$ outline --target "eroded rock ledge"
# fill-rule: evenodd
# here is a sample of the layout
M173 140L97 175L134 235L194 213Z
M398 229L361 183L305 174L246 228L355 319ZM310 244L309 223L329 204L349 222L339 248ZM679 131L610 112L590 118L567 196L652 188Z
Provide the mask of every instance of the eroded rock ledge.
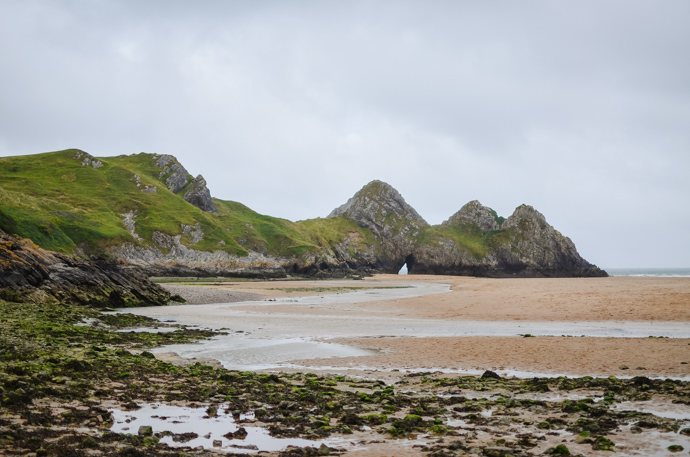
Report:
M99 259L91 260L80 260L42 249L30 240L12 236L0 230L0 299L17 302L48 303L68 302L96 307L121 307L132 306L165 305L173 298L169 292L148 280L148 276L138 267L130 265L123 261Z

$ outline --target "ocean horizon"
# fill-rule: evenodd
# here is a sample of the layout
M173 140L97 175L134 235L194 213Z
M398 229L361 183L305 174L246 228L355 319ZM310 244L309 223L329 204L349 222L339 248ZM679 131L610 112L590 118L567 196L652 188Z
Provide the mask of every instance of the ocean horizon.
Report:
M690 277L690 268L603 268L610 276L626 276L649 277Z

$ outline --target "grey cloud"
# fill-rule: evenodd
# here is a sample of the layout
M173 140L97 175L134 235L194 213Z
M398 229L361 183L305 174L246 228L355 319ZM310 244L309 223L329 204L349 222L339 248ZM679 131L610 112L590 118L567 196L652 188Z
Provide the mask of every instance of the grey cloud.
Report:
M688 172L690 165L690 32L686 24L690 5L685 1L481 2L430 1L327 2L127 1L97 2L28 0L0 2L0 95L0 153L13 156L77 146L99 156L145 151L176 155L194 175L203 173L214 196L240 201L260 212L294 220L326 215L372 178L388 181L431 223L440 222L475 198L506 216L522 202L534 205L592 261L604 266L682 266L690 256L690 243L682 230L690 221ZM642 240L649 244L632 251L628 247Z

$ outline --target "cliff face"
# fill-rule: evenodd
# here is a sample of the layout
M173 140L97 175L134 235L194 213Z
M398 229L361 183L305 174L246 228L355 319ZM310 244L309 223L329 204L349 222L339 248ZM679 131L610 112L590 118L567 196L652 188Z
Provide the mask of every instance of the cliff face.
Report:
M521 204L505 222L492 210L476 202L470 202L447 221L442 224L430 238L435 242L420 243L415 250L413 258L408 264L411 273L463 275L498 277L560 277L607 276L606 272L589 263L579 255L573 242L547 223L543 215L530 206Z
M344 217L354 221L362 227L370 229L383 245L378 256L378 268L397 272L403 266L399 259L404 259L413 252L417 238L429 225L403 198L392 186L380 181L372 181L359 191L343 205L335 209L329 214L328 218Z
M90 261L76 259L41 249L30 240L11 236L0 230L0 299L8 301L43 303L51 303L64 301L96 307L112 307L164 305L170 301L171 295L161 287L150 282L144 272L121 261L96 260Z
M607 276L605 272L590 264L580 256L571 240L562 235L547 223L543 215L530 206L522 205L507 219L500 218L495 211L476 201L470 201L440 226L429 226L413 208L406 204L401 195L390 186L379 181L374 181L366 186L344 205L333 211L329 217L346 217L371 230L382 243L383 248L379 253L379 269L386 272L396 272L406 262L409 274L439 274L502 277L544 277Z

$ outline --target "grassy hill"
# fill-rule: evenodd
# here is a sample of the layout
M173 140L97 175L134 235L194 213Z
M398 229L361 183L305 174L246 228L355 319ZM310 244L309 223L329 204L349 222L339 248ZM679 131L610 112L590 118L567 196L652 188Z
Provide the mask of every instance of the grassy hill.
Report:
M406 262L410 272L496 276L597 276L606 274L581 258L572 242L549 225L543 216L530 206L522 205L507 219L499 218L494 211L475 201L467 204L442 225L431 226L388 184L378 181L370 182L328 217L295 222L259 214L239 202L212 199L202 177L193 178L173 156L142 153L128 156L97 158L79 150L71 149L35 155L0 158L0 230L30 239L43 248L68 254L110 256L148 265L152 271L160 267L160 274L210 274L282 275L293 274L317 275L344 274L354 269L396 272Z
M176 194L166 188L166 178L170 175L155 165L157 155L143 153L127 156L96 158L76 149L25 156L0 158L0 229L31 239L43 248L66 253L102 254L125 243L143 246L150 243L155 231L181 236L182 244L201 251L222 251L244 257L251 250L278 257L297 257L310 253L318 255L355 233L362 243L375 242L370 232L345 218L319 219L297 223L259 214L238 202L213 199L218 212L208 213L183 200L184 189ZM196 240L183 230L183 225L196 226L204 233L202 240ZM135 213L136 238L125 226L124 215Z

